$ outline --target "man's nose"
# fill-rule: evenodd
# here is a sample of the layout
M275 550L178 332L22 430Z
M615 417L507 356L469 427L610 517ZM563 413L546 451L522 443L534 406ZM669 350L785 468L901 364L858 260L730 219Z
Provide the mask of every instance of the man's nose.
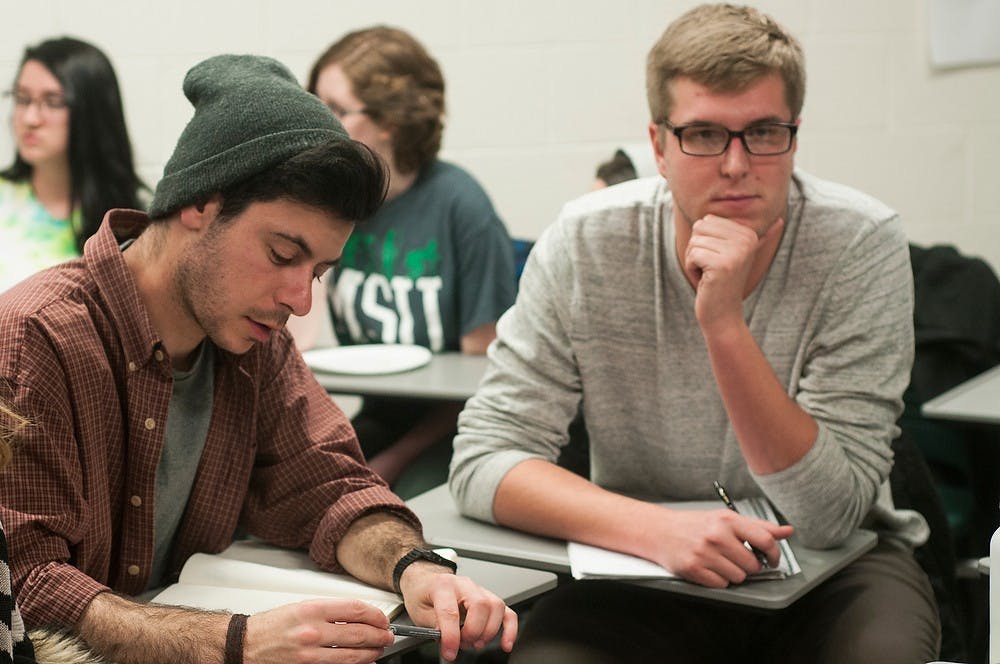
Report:
M723 154L722 170L723 174L729 177L739 177L746 174L749 169L750 161L750 155L747 151L742 139L738 136L732 136L726 150Z
M279 304L289 308L294 315L302 316L310 312L312 300L312 285L313 273L309 271L302 274L297 272L292 275L279 293L278 298Z

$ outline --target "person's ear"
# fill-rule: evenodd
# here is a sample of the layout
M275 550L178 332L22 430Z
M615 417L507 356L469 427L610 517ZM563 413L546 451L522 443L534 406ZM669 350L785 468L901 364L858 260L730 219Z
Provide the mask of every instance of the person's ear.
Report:
M667 171L665 159L665 153L666 131L662 124L651 122L648 127L648 131L654 154L655 163L660 174L667 179Z
M187 229L196 232L201 232L207 229L218 216L221 210L222 204L222 200L221 195L215 194L207 200L183 207L180 212L181 225Z

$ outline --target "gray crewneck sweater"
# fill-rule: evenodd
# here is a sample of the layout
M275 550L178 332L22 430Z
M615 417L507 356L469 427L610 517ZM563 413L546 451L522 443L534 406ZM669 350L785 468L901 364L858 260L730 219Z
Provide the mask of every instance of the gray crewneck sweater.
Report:
M513 466L528 458L556 459L567 439L567 426L581 407L590 437L591 481L610 490L654 500L706 500L714 498L712 481L718 478L735 498L765 494L793 526L804 545L833 546L862 524L911 547L927 539L927 525L918 513L893 509L887 479L892 463L891 445L913 357L912 280L906 240L896 213L860 192L795 172L783 239L768 273L743 305L751 332L789 395L819 423L819 434L811 450L793 466L768 476L755 475L747 468L718 393L702 336L694 317L694 296L675 255L671 196L661 177L630 182L571 201L534 247L521 282L517 303L500 320L487 376L460 416L450 479L452 493L464 514L492 522L492 502L499 481Z

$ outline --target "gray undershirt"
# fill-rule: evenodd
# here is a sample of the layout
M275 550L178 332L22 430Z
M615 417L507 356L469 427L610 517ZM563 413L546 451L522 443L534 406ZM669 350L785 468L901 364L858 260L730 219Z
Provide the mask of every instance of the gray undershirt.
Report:
M214 346L207 339L198 348L193 366L187 371L174 371L172 395L168 411L163 449L157 469L154 505L154 550L152 567L147 589L159 587L166 581L163 577L173 548L173 542L191 491L206 439L213 407L214 369Z

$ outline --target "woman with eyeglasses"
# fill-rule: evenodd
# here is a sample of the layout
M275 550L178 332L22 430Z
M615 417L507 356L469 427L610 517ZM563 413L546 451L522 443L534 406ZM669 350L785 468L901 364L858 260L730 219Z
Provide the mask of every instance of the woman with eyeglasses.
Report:
M132 151L126 127L117 78L109 60L97 47L77 39L66 37L47 40L25 50L12 88L6 94L16 149L13 165L0 173L0 250L5 258L0 263L0 292L34 272L80 254L85 240L97 230L107 210L118 207L142 208L140 196L145 187L134 169Z
M378 26L351 32L329 47L316 61L309 76L308 89L325 102L352 138L375 150L389 167L390 179L386 201L374 217L356 227L328 284L329 306L339 344L417 344L436 352L451 351L482 355L495 336L495 321L513 302L516 287L511 239L485 191L471 175L456 165L437 159L444 129L445 83L438 63L413 36L396 28ZM367 398L353 422L368 463L403 497L445 482L460 403L394 400Z

